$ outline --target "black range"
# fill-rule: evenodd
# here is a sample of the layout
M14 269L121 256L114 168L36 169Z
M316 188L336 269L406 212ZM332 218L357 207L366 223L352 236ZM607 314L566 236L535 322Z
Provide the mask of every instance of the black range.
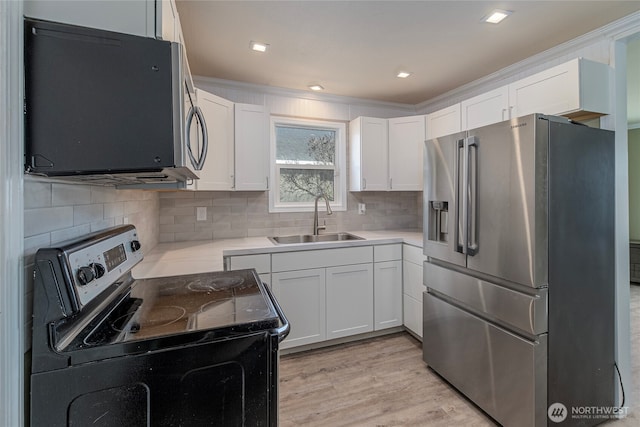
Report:
M36 256L31 391L31 421L33 426L44 425L164 425L171 426L222 425L277 426L278 343L288 334L289 325L275 298L253 270L242 270L134 280L130 271L142 258L136 230L130 225L110 229L50 248L39 250Z

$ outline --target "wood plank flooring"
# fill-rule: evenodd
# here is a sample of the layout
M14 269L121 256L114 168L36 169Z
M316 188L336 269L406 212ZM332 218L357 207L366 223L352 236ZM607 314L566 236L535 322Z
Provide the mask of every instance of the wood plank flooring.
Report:
M279 425L283 427L304 426L314 427L363 426L381 427L402 426L493 426L497 425L489 417L426 366L422 360L421 343L407 333L402 332L363 341L281 356L280 365L280 393ZM625 385L634 395L633 402L640 402L640 286L631 286L632 360L634 383ZM640 404L634 404L629 417L623 420L608 422L606 426L619 427L640 426Z

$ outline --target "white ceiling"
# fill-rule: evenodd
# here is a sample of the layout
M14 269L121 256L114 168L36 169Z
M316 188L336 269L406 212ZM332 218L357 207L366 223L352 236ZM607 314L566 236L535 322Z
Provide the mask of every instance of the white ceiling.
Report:
M602 26L640 9L639 1L207 1L177 0L192 73L196 75L279 87L307 90L310 83L320 83L327 93L382 101L415 104L425 101ZM499 25L481 23L481 18L496 8L510 10L514 13ZM251 39L271 44L268 53L261 54L248 49ZM399 68L414 73L408 79L394 77Z

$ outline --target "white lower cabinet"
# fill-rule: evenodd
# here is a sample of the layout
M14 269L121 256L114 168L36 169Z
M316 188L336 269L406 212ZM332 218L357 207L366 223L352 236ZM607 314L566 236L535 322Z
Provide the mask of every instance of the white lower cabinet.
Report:
M269 254L257 254L253 255L247 255L229 256L224 258L225 271L244 269L254 268L258 274L261 281L271 287L271 258Z
M351 335L373 331L374 298L373 293L373 268L371 264L354 265L326 268L326 277L327 339L339 338Z
M280 348L284 349L296 346L315 343L326 339L326 290L325 279L326 269L321 268L307 270L272 273L272 289L291 326L290 332L287 338L280 344Z
M393 261L379 262L375 263L374 272L374 299L375 303L374 310L375 315L374 322L374 331L397 326L402 326L403 322L402 279L402 261L398 260Z
M423 308L422 297L423 293L426 289L423 283L423 262L425 258L420 248L405 244L403 247L403 303L404 323L405 327L419 337L423 337Z

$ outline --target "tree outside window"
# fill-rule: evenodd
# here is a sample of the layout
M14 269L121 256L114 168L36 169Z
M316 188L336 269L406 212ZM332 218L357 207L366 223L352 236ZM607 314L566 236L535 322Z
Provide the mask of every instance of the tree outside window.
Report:
M272 120L272 148L275 153L272 157L274 167L276 188L272 197L272 211L309 210L317 196L324 195L339 211L344 199L343 190L346 184L340 171L345 149L344 136L345 124L281 118Z

